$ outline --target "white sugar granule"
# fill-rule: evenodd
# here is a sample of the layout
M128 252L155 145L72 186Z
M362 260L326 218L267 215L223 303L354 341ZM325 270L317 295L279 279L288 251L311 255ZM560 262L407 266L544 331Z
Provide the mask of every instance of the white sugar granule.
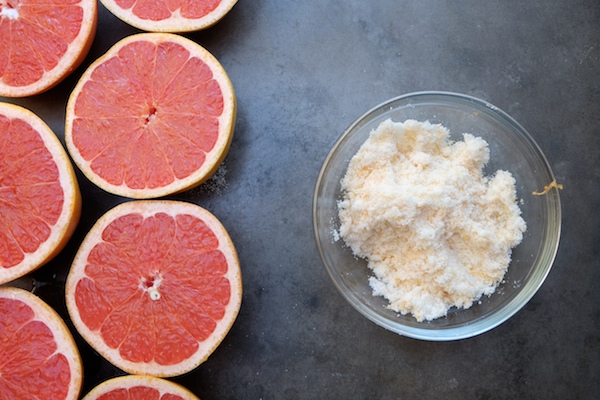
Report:
M341 183L345 198L338 203L340 222L339 235L358 257L365 258L374 274L369 280L374 294L385 297L389 302L389 308L403 314L411 313L418 321L430 320L445 316L451 307L468 308L483 295L491 295L506 272L511 259L512 248L521 242L526 226L516 201L515 179L508 171L499 170L492 177L483 176L483 168L489 159L488 145L483 139L464 133L462 141L451 142L448 130L441 125L411 120L399 123L388 120L380 124L351 160L346 174Z

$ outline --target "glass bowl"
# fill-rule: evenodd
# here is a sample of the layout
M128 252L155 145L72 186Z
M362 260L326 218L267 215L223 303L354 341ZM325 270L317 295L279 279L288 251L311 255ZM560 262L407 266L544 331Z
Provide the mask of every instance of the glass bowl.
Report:
M313 223L317 246L326 269L335 285L350 304L370 320L383 327L404 336L425 340L438 341L458 340L481 334L501 324L520 310L532 297L540 287L549 273L557 251L561 227L561 211L558 190L553 189L543 195L533 195L532 192L540 192L555 179L548 162L538 146L526 130L507 114L489 103L466 95L446 92L417 92L396 97L370 110L349 126L333 146L326 158L318 176L313 201ZM389 118L398 123L410 119L440 123L450 130L450 139L461 140L464 132L483 138L489 144L490 160L483 172L488 176L499 169L509 170L516 179L517 196L527 228L522 241L513 251L512 260L504 279L491 296L484 296L469 309L450 308L447 316L427 322L419 322L410 314L402 315L387 308L388 302L385 298L373 295L367 279L372 275L365 260L356 258L351 250L337 234L339 223L337 202L344 197L339 184L346 172L350 160L370 134L380 123Z

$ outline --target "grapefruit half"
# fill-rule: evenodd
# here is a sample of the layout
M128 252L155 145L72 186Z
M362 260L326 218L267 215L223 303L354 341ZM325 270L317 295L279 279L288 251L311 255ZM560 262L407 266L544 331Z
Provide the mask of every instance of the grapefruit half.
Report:
M74 89L67 104L65 136L67 147L75 163L94 184L111 193L132 198L155 198L189 189L207 180L216 170L225 157L231 142L234 128L236 107L234 91L228 76L218 61L207 51L195 42L175 34L161 33L141 33L121 40L87 69Z
M75 257L66 282L66 303L75 327L95 350L116 366L129 373L162 377L177 376L196 368L217 348L232 326L240 308L242 291L240 267L236 251L227 231L214 215L194 204L179 201L155 200L136 200L123 203L110 210L97 221L83 241Z
M62 250L72 235L78 223L81 211L81 195L72 165L61 143L49 127L37 116L27 109L12 104L0 103L0 131L4 135L0 144L0 284L19 278L46 263Z
M167 380L150 376L138 375L128 375L110 379L101 383L90 391L82 400L134 400L138 399L142 400L198 400L200 399L187 389L180 385Z
M127 23L144 31L157 32L187 32L196 31L208 28L220 21L233 7L238 0L157 0L153 1L147 0L101 0L107 9L120 19Z
M42 300L33 294L24 290L6 286L0 288L0 399L72 400L78 398L82 382L82 364L78 350L71 334L64 322L55 311Z
M0 96L13 97L23 97L37 94L45 91L56 85L72 72L83 60L88 53L95 35L97 22L97 0L0 0Z

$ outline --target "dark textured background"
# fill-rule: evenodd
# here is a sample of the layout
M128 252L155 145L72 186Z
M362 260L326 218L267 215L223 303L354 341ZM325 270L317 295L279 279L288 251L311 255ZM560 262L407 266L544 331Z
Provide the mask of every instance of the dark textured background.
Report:
M244 280L243 304L239 317L228 336L208 361L189 374L175 379L204 399L400 399L404 398L491 399L593 399L600 390L600 219L598 211L600 196L600 3L596 0L526 2L518 0L491 2L460 1L240 0L226 18L208 31L184 35L203 45L220 60L232 80L238 99L238 119L232 147L216 180L173 198L191 201L212 211L228 229L239 252ZM401 337L369 322L343 300L326 273L317 254L311 223L311 201L317 174L329 148L346 127L363 112L391 97L418 90L456 91L479 97L507 111L529 131L546 155L563 190L563 231L556 262L544 285L524 309L496 329L475 338L449 343L430 343ZM24 105L41 116L64 142L64 111L67 97L85 67L122 37L137 32L100 7L98 32L92 50L82 67L50 92L25 99L0 99ZM124 199L103 192L78 174L83 195L83 217L70 245L53 261L32 275L38 282L37 293L64 313L62 285L69 265L86 231L100 215ZM121 374L79 340L85 361L85 392L101 380Z

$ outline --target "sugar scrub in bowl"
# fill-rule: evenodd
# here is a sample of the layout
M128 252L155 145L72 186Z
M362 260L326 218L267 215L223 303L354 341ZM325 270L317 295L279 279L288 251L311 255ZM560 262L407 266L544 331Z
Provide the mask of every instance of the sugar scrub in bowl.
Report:
M478 335L497 326L519 311L537 291L550 271L559 243L561 215L557 183L543 154L530 135L506 113L486 102L466 95L442 92L418 92L394 98L369 111L353 123L334 144L320 171L313 202L314 229L318 248L326 268L334 283L351 305L372 321L399 334L419 339L440 341L461 339Z

